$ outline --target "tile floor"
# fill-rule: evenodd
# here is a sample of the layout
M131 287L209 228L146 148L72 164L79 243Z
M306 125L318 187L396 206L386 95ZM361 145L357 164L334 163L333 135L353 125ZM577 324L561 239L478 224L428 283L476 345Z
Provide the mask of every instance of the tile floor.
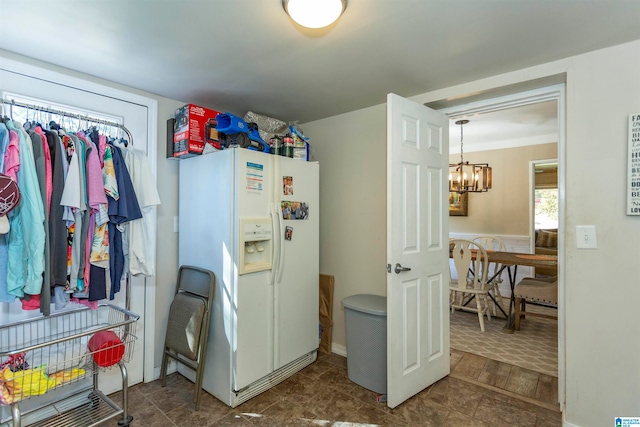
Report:
M129 393L129 412L134 418L131 427L155 426L187 426L194 427L235 425L244 426L452 426L460 427L471 426L501 427L528 426L536 427L561 426L561 415L557 403L557 378L452 349L451 362L451 374L394 409L390 409L383 403L376 403L371 392L348 380L346 358L336 355L320 354L316 362L282 383L241 405L233 409L203 391L200 411L195 411L192 402L194 385L177 373L171 374L166 387L162 388L158 381L131 387ZM117 392L112 397L117 403L122 401ZM114 420L105 425L117 425Z

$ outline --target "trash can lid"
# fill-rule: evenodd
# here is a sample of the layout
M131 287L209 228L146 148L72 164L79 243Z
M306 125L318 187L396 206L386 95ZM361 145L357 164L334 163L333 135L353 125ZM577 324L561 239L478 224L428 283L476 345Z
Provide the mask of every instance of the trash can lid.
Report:
M386 316L387 312L387 298L383 296L368 294L358 294L347 297L342 300L344 307L358 311L381 316Z

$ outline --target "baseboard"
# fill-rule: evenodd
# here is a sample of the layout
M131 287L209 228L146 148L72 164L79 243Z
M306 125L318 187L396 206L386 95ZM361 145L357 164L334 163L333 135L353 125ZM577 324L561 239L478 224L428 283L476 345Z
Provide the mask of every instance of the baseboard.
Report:
M167 367L167 374L171 374L172 373L177 372L177 362L173 360L170 360ZM161 371L161 367L160 366L154 368L154 380L156 380L160 378Z
M563 423L562 426L565 427L582 427L575 424L569 423L564 420L563 419Z
M347 357L347 350L345 346L338 344L332 342L332 347L331 345L332 353L345 357Z

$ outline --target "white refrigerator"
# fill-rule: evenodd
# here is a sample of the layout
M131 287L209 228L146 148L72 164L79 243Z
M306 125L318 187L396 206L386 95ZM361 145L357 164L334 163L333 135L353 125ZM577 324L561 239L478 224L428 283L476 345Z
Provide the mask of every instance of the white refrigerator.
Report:
M221 151L181 160L179 190L179 265L196 265L214 271L216 278L216 289L209 335L203 384L203 388L231 407L235 407L284 380L316 360L319 337L319 168L318 162L307 162L241 148L230 148ZM196 377L191 369L179 367L179 371L192 380Z

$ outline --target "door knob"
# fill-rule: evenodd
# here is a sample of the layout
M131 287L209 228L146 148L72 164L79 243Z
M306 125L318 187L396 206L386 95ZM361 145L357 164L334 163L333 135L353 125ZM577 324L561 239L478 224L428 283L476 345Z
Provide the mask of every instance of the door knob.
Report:
M394 270L396 274L400 274L398 273L405 271L410 271L411 269L412 268L402 267L400 263L396 263L395 268Z

